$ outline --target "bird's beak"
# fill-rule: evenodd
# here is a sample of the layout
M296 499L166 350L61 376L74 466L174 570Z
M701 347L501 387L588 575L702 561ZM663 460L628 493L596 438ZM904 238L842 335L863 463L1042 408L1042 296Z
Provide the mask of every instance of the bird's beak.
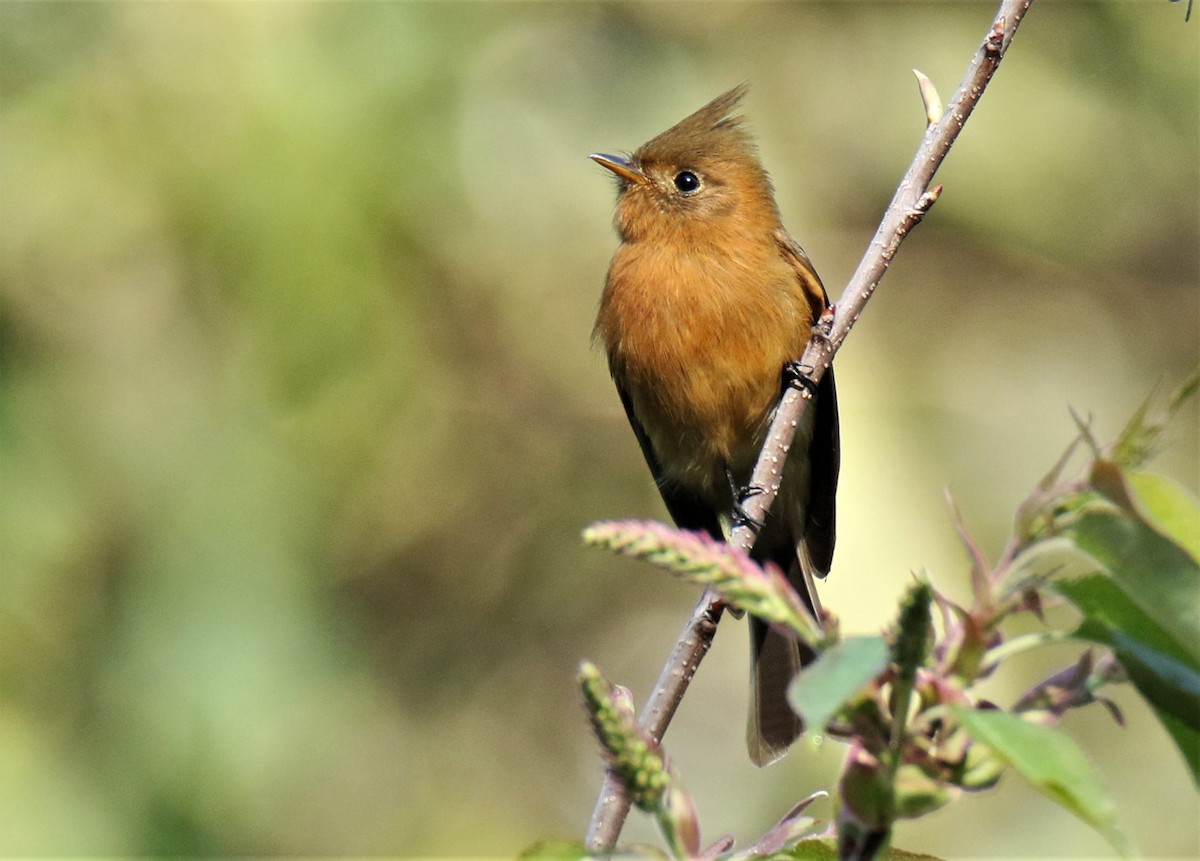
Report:
M589 156L592 160L611 171L622 179L636 184L643 185L649 183L649 179L643 171L628 159L619 156L599 153L594 153Z

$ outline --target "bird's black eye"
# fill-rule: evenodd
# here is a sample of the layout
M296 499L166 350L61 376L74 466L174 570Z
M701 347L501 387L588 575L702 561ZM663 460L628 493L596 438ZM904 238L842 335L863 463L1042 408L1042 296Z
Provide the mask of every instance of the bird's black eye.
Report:
M698 190L701 186L701 182L699 178L695 173L685 170L677 174L674 178L674 184L677 190L685 194L689 194Z

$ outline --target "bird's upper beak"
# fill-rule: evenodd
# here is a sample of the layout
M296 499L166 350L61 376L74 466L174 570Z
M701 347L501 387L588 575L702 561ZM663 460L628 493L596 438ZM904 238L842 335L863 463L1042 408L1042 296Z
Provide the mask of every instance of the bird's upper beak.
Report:
M611 171L622 179L642 186L648 183L649 179L638 166L628 159L619 156L599 153L592 153L589 157L597 163Z

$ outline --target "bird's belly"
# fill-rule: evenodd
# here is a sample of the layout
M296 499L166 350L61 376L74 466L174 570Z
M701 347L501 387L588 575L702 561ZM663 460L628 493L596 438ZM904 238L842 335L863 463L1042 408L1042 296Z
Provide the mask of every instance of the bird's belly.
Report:
M749 357L715 347L705 355L676 356L673 361L654 363L648 374L631 374L642 379L629 385L636 412L662 465L664 477L717 503L728 499L729 483L727 471L744 484L760 447L767 421L779 395L780 369L786 358L768 359L762 355Z

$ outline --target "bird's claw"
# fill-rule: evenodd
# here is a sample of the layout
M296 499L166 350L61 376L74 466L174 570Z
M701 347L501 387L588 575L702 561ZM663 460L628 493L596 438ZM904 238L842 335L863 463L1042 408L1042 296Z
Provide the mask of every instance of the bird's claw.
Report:
M756 536L760 531L764 524L763 520L754 517L746 511L740 502L735 502L731 518L733 527L735 528L744 527L749 528Z
M784 366L783 373L785 387L808 392L810 397L815 397L817 392L818 384L811 376L813 368L803 364L798 360L788 361Z
M745 508L745 503L753 497L766 492L765 488L751 484L742 489L738 487L730 473L729 477L733 500L731 518L734 528L744 526L749 528L756 536L763 526L764 521L751 515Z

